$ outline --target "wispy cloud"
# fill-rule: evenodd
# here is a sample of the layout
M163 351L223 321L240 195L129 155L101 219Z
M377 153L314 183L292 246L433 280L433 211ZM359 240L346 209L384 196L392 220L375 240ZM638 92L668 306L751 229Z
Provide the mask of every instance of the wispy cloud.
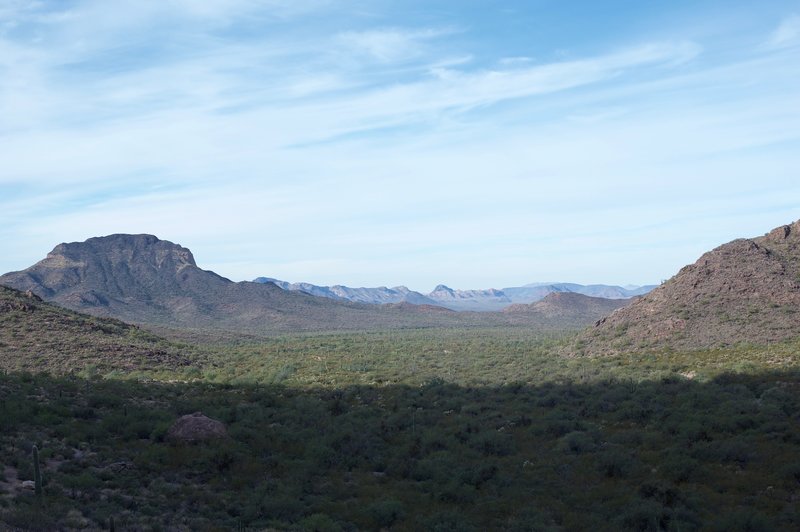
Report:
M420 29L412 30L396 28L383 28L364 31L340 33L337 37L337 41L351 52L366 55L380 62L395 62L415 59L425 54L430 41L454 33L454 29Z
M626 36L623 22L607 20L619 34L560 57L561 44L539 41L542 31L517 33L515 40L487 29L454 1L441 17L414 17L418 10L357 2L335 3L320 1L170 0L114 4L98 0L31 2L13 0L0 6L0 232L5 270L27 266L56 243L112 232L151 232L192 247L201 263L237 280L265 275L330 284L407 284L422 289L441 281L465 287L522 283L548 277L578 281L647 282L666 277L705 246L795 217L788 199L798 195L800 95L796 87L800 72L794 48L796 17L787 17L764 49L721 53L717 41L688 35L680 24L663 30L656 41ZM656 234L669 252L642 251ZM763 27L749 42L764 41Z
M800 44L800 15L793 14L785 18L774 31L770 36L766 44L772 48L781 48L793 46Z

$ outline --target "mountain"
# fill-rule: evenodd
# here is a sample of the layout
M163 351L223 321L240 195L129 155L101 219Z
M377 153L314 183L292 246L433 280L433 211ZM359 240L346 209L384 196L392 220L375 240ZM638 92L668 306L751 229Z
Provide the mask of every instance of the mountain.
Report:
M89 365L101 372L117 369L133 370L174 368L190 364L190 359L184 354L187 350L186 346L177 346L136 327L117 320L94 317L72 311L44 302L32 292L23 292L0 285L0 368L8 370L49 371L55 373L67 373L86 369Z
M190 250L151 235L129 235L119 234L56 246L45 259L25 270L0 276L0 284L23 290L29 290L47 300L69 308L94 315L114 317L128 322L168 327L239 330L254 333L281 331L411 327L458 324L470 320L415 311L411 308L376 307L312 296L301 292L286 291L271 283L234 282L197 266Z
M504 309L503 313L514 314L536 314L549 318L584 321L594 318L599 319L610 314L616 310L632 303L633 299L611 299L587 296L582 294L571 292L552 292L539 301L529 304L515 304Z
M197 266L190 250L151 235L131 235L119 234L58 245L41 261L25 270L0 276L0 284L24 291L28 290L44 299L68 308L96 316L110 317L163 330L166 334L175 329L202 331L232 331L254 335L293 331L343 330L365 330L430 327L469 327L515 325L534 327L559 327L551 320L543 320L538 315L514 316L498 313L445 312L429 304L413 305L408 301L416 298L410 292L405 295L406 300L394 304L370 305L326 297L318 297L299 291L285 290L273 283L234 282Z
M611 353L623 350L662 348L697 349L744 343L762 344L784 340L800 336L800 221L777 228L762 237L737 239L702 255L695 263L684 267L674 277L628 306L599 321L593 328L581 335L578 346L582 352L593 354Z
M319 286L308 283L290 283L267 277L258 277L252 282L259 283L265 283L270 282L285 290L298 291L317 296L339 300L371 304L410 303L420 305L435 305L436 302L417 292L411 290L404 286L400 286L392 288L383 287L369 288L352 288L340 285L328 286Z
M391 288L384 287L370 288L352 288L340 285L330 286L320 286L302 282L292 283L268 277L258 277L252 282L261 283L272 283L285 290L298 291L317 296L338 300L374 304L400 303L404 302L419 305L438 305L452 310L485 312L500 311L513 304L529 304L540 300L549 294L565 292L609 299L628 299L649 292L656 285L623 287L603 284L583 285L572 283L533 283L520 287L510 287L500 290L494 289L472 290L456 290L442 284L438 285L431 293L425 295L402 286Z
M450 309L462 311L466 310L473 311L495 311L503 309L513 302L502 291L494 289L476 290L455 290L440 284L431 292L426 296L438 304Z
M540 300L550 293L568 292L609 299L627 299L648 293L656 285L636 286L630 286L625 287L601 284L585 285L570 283L532 283L524 286L504 288L501 290L515 303L531 303Z

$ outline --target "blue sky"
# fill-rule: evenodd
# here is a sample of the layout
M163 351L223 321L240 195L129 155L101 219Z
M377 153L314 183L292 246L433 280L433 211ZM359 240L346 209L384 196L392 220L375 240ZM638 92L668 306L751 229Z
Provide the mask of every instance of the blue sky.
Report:
M0 16L0 272L25 268L43 257L57 243L113 233L150 233L191 248L200 266L239 281L266 275L291 281L368 286L404 284L424 292L441 282L457 288L505 287L547 280L643 284L666 279L706 250L739 236L755 236L800 217L800 2L690 1L513 1L140 0L136 2L2 0Z

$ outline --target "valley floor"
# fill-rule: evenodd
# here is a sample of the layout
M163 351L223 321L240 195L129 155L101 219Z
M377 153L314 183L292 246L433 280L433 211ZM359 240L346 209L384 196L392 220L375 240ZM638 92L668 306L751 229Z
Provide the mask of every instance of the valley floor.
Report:
M426 330L291 336L186 347L192 365L111 370L87 364L77 374L61 376L15 371L0 376L0 522L32 531L64 528L107 529L112 517L117 530L610 530L784 530L800 528L800 343L683 353L673 352L576 359L559 355L566 337L537 335L517 329L462 330ZM230 438L194 445L170 443L165 433L177 416L198 411L226 423ZM21 482L33 479L32 445L37 444L45 489L39 498Z

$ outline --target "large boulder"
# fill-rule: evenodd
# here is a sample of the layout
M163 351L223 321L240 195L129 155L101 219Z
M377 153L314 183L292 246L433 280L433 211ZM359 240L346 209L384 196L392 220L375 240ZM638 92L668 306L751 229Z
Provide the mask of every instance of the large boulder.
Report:
M216 439L226 438L228 434L225 425L221 422L210 418L199 412L182 416L176 420L167 432L167 438L173 442L191 443Z

